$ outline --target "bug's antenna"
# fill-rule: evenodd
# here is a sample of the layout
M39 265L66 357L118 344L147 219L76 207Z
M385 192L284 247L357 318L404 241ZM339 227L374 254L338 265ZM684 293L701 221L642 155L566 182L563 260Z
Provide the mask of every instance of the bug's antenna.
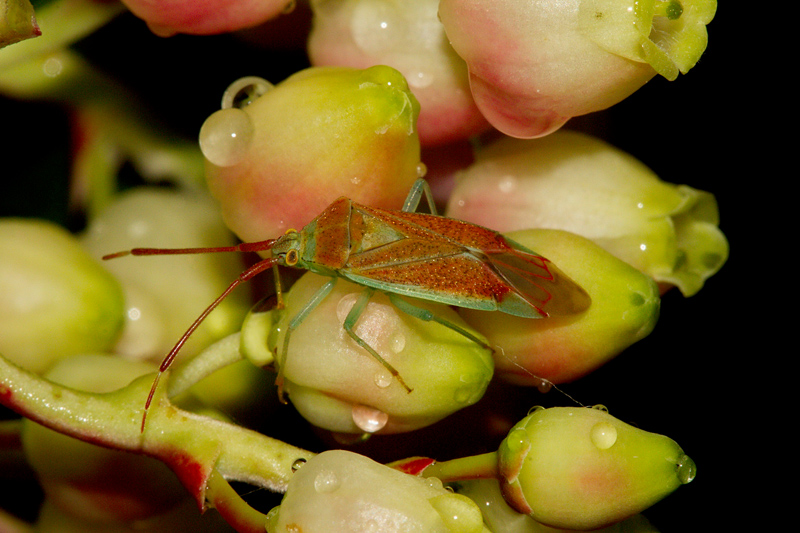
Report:
M272 257L257 262L240 274L238 278L231 283L195 320L177 342L163 360L159 368L148 395L144 408L140 432L144 432L148 412L163 373L167 371L184 344L205 319L238 285L251 279L258 274L278 264L279 257ZM270 250L276 239L268 240L222 247L192 248L178 248L174 249L162 248L136 248L103 256L103 260L113 259L129 255L137 256L191 254L226 252L253 252Z
M502 356L513 365L520 369L525 374L532 378L539 380L540 383L537 387L543 394L551 389L555 390L580 407L587 407L587 406L549 380L536 375L515 360L505 354L505 352L501 346L495 345L495 348L497 348Z

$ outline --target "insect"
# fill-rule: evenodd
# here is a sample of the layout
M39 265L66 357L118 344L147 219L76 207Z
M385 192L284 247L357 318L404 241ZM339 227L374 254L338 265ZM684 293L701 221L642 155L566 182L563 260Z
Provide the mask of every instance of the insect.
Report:
M279 238L224 247L171 249L137 248L104 256L106 260L127 255L134 256L220 252L270 252L270 257L256 263L246 270L196 319L163 360L148 396L142 421L142 429L161 376L170 366L184 343L214 308L241 283L270 268L274 269L279 308L282 304L278 266L294 267L330 277L288 324L282 348L285 362L291 334L332 290L338 278L344 278L365 288L344 320L343 327L351 338L389 371L408 392L412 390L403 380L398 371L355 333L354 328L375 290L384 292L400 310L421 320L438 322L490 350L486 342L459 326L399 297L404 296L472 309L502 312L520 317L537 318L577 314L587 309L591 302L589 295L547 259L494 231L477 225L437 215L430 187L424 179L419 179L412 188L401 211L392 211L360 205L345 197L339 198L300 231L290 230ZM424 194L431 214L416 212ZM282 370L278 368L278 383L282 382Z

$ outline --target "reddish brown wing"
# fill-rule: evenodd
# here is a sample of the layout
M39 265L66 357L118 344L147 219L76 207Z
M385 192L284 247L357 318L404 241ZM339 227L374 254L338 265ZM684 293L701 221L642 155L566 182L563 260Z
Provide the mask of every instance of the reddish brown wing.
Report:
M351 251L347 264L337 272L346 279L381 290L472 309L495 310L518 316L540 318L546 316L578 313L588 307L589 297L583 290L546 259L534 254L491 230L457 220L422 214L378 210L354 204L354 227L351 234L372 236L359 242L351 242Z

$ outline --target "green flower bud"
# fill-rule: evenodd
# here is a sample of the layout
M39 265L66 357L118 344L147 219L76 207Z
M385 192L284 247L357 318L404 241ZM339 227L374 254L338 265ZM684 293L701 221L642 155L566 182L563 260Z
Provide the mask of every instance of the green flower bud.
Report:
M351 452L334 450L324 452L308 461L294 475L280 506L271 512L267 528L268 533L295 531L334 531L338 533L370 531L380 531L384 533L418 531L434 533L488 533L477 505L467 497L446 490L437 478L423 478L406 474Z
M376 66L363 70L341 67L320 67L303 70L272 88L264 81L243 80L232 85L225 97L222 109L209 117L200 132L201 147L208 160L207 178L211 192L220 202L226 223L242 240L251 241L277 237L288 229L303 227L340 195L371 206L395 209L400 207L409 189L418 176L420 149L416 127L419 105L399 72L387 66ZM236 97L249 88L261 95L240 104L235 103Z
M240 254L201 254L185 256L124 257L103 263L122 282L126 296L125 328L115 350L130 357L160 361L197 317L244 269ZM217 208L209 197L157 188L141 188L124 193L91 223L83 239L84 243L96 257L136 247L153 247L172 248L222 246L234 243L233 236L223 224ZM237 330L249 306L247 291L233 291L189 338L179 354L181 358L189 357L211 343Z
M498 464L501 486L506 500L512 507L546 525L571 529L594 529L620 521L642 511L695 477L696 469L694 463L674 441L664 436L644 431L619 421L600 408L553 408L536 410L513 427L500 447Z
M151 458L97 446L54 431L24 418L22 436L23 446L28 462L36 472L48 500L66 514L84 520L109 523L142 520L168 511L189 497L175 475L161 462ZM74 388L94 392L110 392L126 385L135 378L153 371L153 365L102 355L80 355L58 361L46 374L48 380Z
M652 171L632 156L597 139L580 133L563 131L538 140L503 139L478 152L476 163L461 174L448 206L448 216L480 224L502 232L538 227L562 229L587 237L664 285L676 285L685 296L691 296L701 289L705 281L722 267L728 256L728 243L719 228L718 206L713 195L684 185L678 186L661 181Z
M106 350L116 340L123 323L123 295L119 284L95 259L82 248L78 240L62 228L46 221L25 219L2 219L0 223L0 342L0 353L24 368L40 374L59 358L83 352Z
M459 309L459 314L471 325L489 339L491 345L497 346L495 361L498 375L514 382L539 385L542 378L558 383L574 380L597 368L652 331L659 316L660 299L657 285L650 278L583 237L563 231L542 229L507 233L512 239L549 259L588 292L592 301L589 309L579 315L538 319L529 319L505 315L501 313Z
M508 505L502 495L498 481L494 479L478 479L456 483L457 492L474 500L483 513L484 521L491 531L506 533L549 533L568 532L572 530L547 526L538 522L528 515L519 513ZM620 522L594 531L598 533L657 533L657 531L643 515L639 514Z
M285 298L286 308L281 312L273 311L275 333L270 345L278 347L277 363L282 372L285 390L300 413L313 424L333 431L351 433L393 433L413 430L433 423L481 398L492 376L493 366L490 353L473 341L438 323L424 321L406 314L393 306L386 295L379 293L373 295L354 328L356 334L399 372L400 379L413 391L408 391L390 371L356 343L343 329L343 322L364 288L339 279L333 290L298 326L291 335L287 354L283 352L283 340L288 323L310 302L315 293L328 279L308 272L294 285ZM413 300L413 304L427 310L477 335L447 306ZM252 350L243 350L247 356L256 353L257 362L265 362L265 357ZM242 334L244 340L252 335L246 328Z

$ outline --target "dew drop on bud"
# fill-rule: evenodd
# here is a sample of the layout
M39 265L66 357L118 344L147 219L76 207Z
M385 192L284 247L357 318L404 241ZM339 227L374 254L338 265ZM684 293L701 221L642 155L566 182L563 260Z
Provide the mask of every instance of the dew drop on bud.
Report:
M380 371L375 374L373 378L375 383L377 387L383 389L387 387L391 384L392 378L391 374L387 371Z
M215 165L223 167L232 166L240 162L247 156L254 134L254 127L249 115L240 109L221 109L208 117L201 128L199 136L199 142L201 150L208 161Z
M324 470L319 472L315 478L314 483L315 490L319 493L330 493L335 491L339 488L340 480L334 472L328 470Z
M592 406L592 408L599 411L608 413L608 409L605 405L599 404L595 404L597 405Z
M427 166L422 162L417 163L416 172L418 178L424 178L427 174Z
M546 409L542 406L538 405L530 408L527 413L527 416L529 416L533 414L538 411L540 411Z
M367 433L374 433L384 428L388 422L389 415L386 413L374 408L362 405L355 405L352 410L352 417L353 421L357 427Z
M617 430L612 424L605 422L599 422L593 426L590 433L590 437L592 442L598 449L603 450L609 449L610 447L614 445L617 439Z
M676 466L676 470L679 481L683 484L688 484L695 478L697 471L696 464L689 456L684 454L679 457Z
M230 84L223 94L221 105L222 109L236 108L240 109L249 105L275 86L263 78L255 76L248 76L239 79Z

